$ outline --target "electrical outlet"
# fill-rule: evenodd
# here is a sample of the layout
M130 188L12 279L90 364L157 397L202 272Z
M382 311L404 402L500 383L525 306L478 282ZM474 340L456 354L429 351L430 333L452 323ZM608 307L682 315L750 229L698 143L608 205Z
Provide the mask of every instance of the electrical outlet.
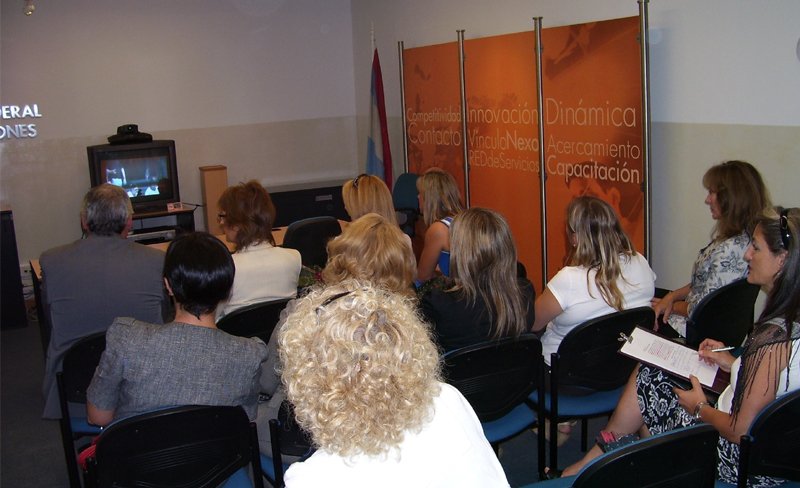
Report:
M26 263L20 265L20 274L23 288L28 287L33 287L33 279L31 270L30 265Z

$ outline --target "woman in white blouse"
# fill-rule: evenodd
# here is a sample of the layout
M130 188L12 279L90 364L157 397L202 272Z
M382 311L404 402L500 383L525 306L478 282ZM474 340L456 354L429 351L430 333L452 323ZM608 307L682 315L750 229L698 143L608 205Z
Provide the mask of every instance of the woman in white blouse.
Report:
M251 304L283 298L291 298L296 296L301 263L301 258L298 250L276 247L272 232L272 226L277 212L266 189L254 180L227 188L220 198L218 204L220 211L218 218L227 239L235 244L233 258L236 269L234 282L229 299L225 302L221 303L217 310L217 321L234 310Z

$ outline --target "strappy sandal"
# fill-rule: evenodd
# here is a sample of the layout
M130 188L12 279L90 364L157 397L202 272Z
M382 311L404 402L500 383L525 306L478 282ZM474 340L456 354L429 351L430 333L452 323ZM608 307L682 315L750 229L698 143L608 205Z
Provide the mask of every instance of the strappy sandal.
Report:
M551 480L560 478L562 474L562 470L552 469L548 467L547 466L544 470L544 480Z

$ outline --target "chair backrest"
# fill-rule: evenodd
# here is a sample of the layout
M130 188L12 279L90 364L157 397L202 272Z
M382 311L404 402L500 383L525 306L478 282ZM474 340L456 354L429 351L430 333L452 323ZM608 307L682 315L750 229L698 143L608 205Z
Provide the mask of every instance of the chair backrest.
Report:
M577 326L566 335L559 346L558 351L551 356L551 374L556 377L559 388L568 387L584 388L588 390L602 391L613 390L625 384L636 363L633 359L619 353L620 345L620 333L629 334L636 326L651 329L655 319L654 311L649 307L638 307L591 319Z
M447 382L457 388L471 404L481 422L487 422L501 418L524 401L532 391L543 383L544 373L541 342L533 335L524 335L518 338L509 338L489 341L448 352L444 357L444 375Z
M393 204L396 210L412 210L419 211L418 191L416 184L419 175L413 173L402 173L396 180L392 193Z
M268 344L273 331L279 320L281 311L285 308L291 298L281 299L258 303L246 306L235 310L226 315L217 323L217 327L221 330L233 335L243 337L258 337Z
M330 239L341 234L341 226L336 218L329 216L323 216L304 219L294 222L287 227L282 247L295 249L300 251L303 266L325 266L327 259L327 244Z
M738 486L745 486L748 475L763 475L800 481L800 389L791 393L786 394L767 405L755 418L747 434L741 437L740 448L739 479Z
M56 379L61 417L59 424L69 480L71 488L80 488L80 476L78 467L74 442L78 438L89 435L97 435L100 429L87 424L85 418L79 419L71 418L69 404L86 404L86 392L105 348L105 332L99 332L78 340L66 353L63 360L62 371L56 374Z
M714 486L717 468L717 451L718 431L710 424L699 424L650 437L611 452L598 458L579 473L572 484L573 488L596 488L612 486L618 488L698 488Z
M274 475L274 486L279 487L284 486L283 477L284 467L282 459L283 455L305 458L314 451L311 435L300 427L295 418L293 407L288 400L284 400L280 405L277 418L269 420L270 437L272 452L272 467Z
M108 427L98 438L94 460L89 462L88 484L94 483L98 487L216 487L248 464L252 464L255 486L263 487L256 431L241 406L183 406L151 412L119 421Z
M64 357L61 375L61 383L63 387L63 401L71 403L86 403L86 391L92 379L105 347L105 332L100 332L83 338L74 344L67 352Z
M707 295L695 306L687 323L686 340L687 346L697 348L702 341L707 338L715 339L728 345L739 346L752 328L754 317L754 306L759 290L759 286L748 283L746 279L741 279L724 286Z

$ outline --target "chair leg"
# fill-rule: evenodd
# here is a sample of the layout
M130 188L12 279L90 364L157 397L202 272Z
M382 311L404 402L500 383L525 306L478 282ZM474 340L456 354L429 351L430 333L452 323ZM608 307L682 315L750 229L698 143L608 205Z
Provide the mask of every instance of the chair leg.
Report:
M77 461L77 456L74 442L72 438L71 430L64 431L64 428L62 424L62 439L70 488L81 488L80 473Z
M279 421L276 419L270 419L269 424L273 462L273 466L275 478L274 483L275 487L279 488L283 488L284 484L283 477L283 468L282 457L280 449L280 442Z
M588 419L584 417L581 421L581 446L582 452L586 453L588 446Z

